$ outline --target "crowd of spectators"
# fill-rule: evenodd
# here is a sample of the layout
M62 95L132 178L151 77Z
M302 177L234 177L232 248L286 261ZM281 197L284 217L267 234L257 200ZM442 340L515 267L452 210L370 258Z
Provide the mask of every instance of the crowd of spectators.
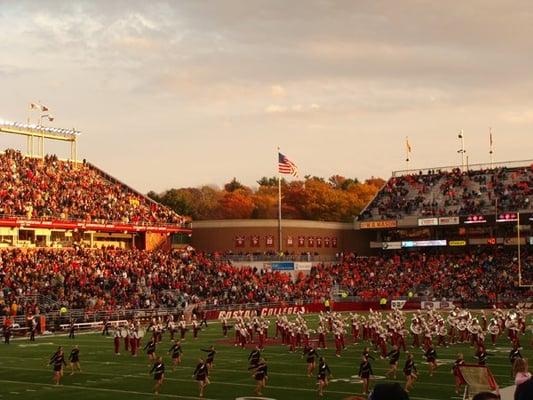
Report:
M527 210L531 210L531 202L533 198L533 165L529 167L515 168L497 168L485 170L476 170L462 171L458 168L450 171L429 170L427 174L418 174L392 177L360 216L359 220L380 219L394 219L409 215L422 216L452 216Z
M77 220L91 222L117 222L146 224L169 223L175 224L183 222L182 218L169 209L133 192L124 185L106 178L100 171L86 163L75 163L60 160L55 156L40 158L25 157L19 151L8 150L0 154L0 215L15 216L30 218L52 218L64 220Z
M474 301L478 300L491 301L497 297L522 298L533 295L528 289L519 287L516 255L500 250L453 255L430 255L419 252L400 253L373 257L345 256L341 262L314 266L308 274L301 272L294 276L283 272L234 267L229 262L199 253L180 251L163 251L149 252L137 250L95 249L29 250L21 249L0 250L0 309L4 313L21 314L34 305L31 300L33 295L47 296L56 306L94 311L111 311L144 308L172 307L199 302L211 305L303 301L320 302L331 295L332 289L339 288L349 294L367 299L380 297L397 298L422 293L431 297ZM524 252L523 263L532 272L533 256Z

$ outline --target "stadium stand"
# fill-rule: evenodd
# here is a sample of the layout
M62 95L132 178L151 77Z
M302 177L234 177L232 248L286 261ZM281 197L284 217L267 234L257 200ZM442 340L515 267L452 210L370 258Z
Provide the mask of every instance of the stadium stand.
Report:
M512 211L528 211L532 210L533 190L531 183L533 179L533 165L528 167L509 168L505 167L498 168L462 171L458 167L449 171L437 170L430 170L424 175L421 171L417 174L399 176L393 175L359 217L360 220L399 219L406 216L454 216Z
M60 160L55 156L46 156L42 158L25 157L21 152L7 149L0 157L0 215L24 217L28 219L45 218L53 218L63 220L76 220L90 222L117 222L141 224L182 224L184 219L172 211L152 201L106 175L88 163L75 163Z
M52 298L55 309L65 306L71 309L100 310L171 307L186 303L204 302L209 305L215 305L293 301L320 302L329 297L334 287L341 287L351 295L364 299L384 297L406 298L410 292L432 298L491 302L502 299L523 299L533 295L532 289L519 287L517 281L518 268L514 252L503 249L478 250L459 255L429 254L420 252L364 257L347 256L341 263L314 266L308 275L301 273L293 281L288 273L234 267L226 261L187 251L154 251L103 249L77 249L49 250L7 249L0 252L0 307L2 314L22 314L36 306L31 295L44 295ZM522 257L524 263L531 265L533 256L525 251Z

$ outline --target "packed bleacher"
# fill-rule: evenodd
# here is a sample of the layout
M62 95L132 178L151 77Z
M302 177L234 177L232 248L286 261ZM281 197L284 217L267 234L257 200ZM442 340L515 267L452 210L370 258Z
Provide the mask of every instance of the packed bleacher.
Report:
M7 150L0 154L0 215L30 218L51 218L65 220L77 220L89 222L119 222L137 224L159 224L164 223L179 224L184 220L172 211L134 192L126 186L108 179L97 169L86 163L75 163L60 160L55 156L47 156L43 158L32 158L23 156L19 151Z
M330 296L333 288L340 287L351 295L366 299L384 297L393 298L408 297L410 293L440 299L444 298L466 301L493 301L499 298L524 299L533 294L530 289L518 287L518 268L515 252L494 249L457 255L414 253L366 257L346 256L343 261L332 265L320 265L313 268L308 275L301 273L294 279L286 273L235 267L220 259L181 250L172 252L104 249L97 250L83 249L43 250L4 249L0 253L0 313L22 314L30 309L33 313L36 305L30 300L32 295L47 296L53 300L55 309L62 307L99 311L127 309L171 307L198 302L214 305L295 301L321 301ZM533 255L524 251L522 262L532 271Z
M449 171L435 170L430 170L425 173L391 177L384 187L359 217L360 220L396 219L408 216L453 216L502 212L510 211L514 212L532 209L533 195L533 165L528 167L514 168L502 168L462 171L458 168Z

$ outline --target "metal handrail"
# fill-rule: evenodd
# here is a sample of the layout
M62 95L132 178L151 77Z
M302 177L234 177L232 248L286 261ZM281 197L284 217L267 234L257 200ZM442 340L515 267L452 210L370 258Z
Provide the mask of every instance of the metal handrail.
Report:
M60 216L51 216L35 218L27 218L27 215L23 214L0 214L0 218L11 219L17 219L27 221L46 222L57 221L73 223L95 224L118 225L125 224L134 226L159 227L178 227L183 228L190 229L191 225L191 222L179 223L174 224L170 223L148 223L139 221L139 222L110 221L108 220L90 220L61 218Z
M466 171L463 171L463 173L467 173L472 170L474 171L483 170L494 170L504 168L509 168L528 167L533 164L533 158L528 160L505 161L501 162L485 163L469 164ZM443 172L450 172L457 169L462 169L462 165L455 165L449 166L434 167L415 169L409 169L392 171L392 177L408 175L417 175L421 172L432 170ZM426 173L421 175L427 175Z

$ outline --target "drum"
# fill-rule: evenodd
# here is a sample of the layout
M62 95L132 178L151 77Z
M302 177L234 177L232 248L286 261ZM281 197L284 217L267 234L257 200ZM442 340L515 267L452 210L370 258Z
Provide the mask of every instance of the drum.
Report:
M123 338L128 337L129 335L128 330L125 328L121 328L119 332L120 332L120 336Z

